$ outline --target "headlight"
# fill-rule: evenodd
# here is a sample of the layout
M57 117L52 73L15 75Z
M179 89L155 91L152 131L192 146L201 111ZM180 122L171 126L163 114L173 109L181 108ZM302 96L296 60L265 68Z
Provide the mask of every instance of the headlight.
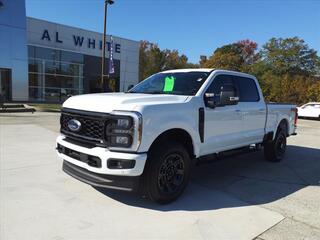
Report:
M131 123L129 119L118 119L117 122L117 127L126 129L129 128Z
M124 148L128 150L136 151L140 143L142 123L142 117L140 113L132 112L115 112L116 114L108 122L105 129L105 134L108 146L112 150L120 150ZM124 113L129 115L121 115Z

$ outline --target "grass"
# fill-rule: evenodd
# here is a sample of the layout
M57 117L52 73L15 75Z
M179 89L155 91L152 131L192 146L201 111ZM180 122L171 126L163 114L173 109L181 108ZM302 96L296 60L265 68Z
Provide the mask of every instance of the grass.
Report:
M60 112L61 108L62 105L60 104L28 104L31 106L35 108L36 108L37 111L44 112Z

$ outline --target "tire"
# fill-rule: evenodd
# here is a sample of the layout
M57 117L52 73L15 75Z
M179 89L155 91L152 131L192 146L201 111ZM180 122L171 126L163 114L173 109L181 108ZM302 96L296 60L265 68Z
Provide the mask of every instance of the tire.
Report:
M287 138L286 131L286 127L283 123L282 125L280 125L278 129L274 140L265 144L264 149L264 153L266 160L270 161L271 162L279 162L283 159L286 149L286 145L287 141L286 138Z
M150 155L148 158L143 180L143 184L145 187L145 193L151 200L161 204L165 204L173 201L179 197L183 192L188 183L191 167L191 159L185 147L180 143L173 141L161 142L151 149Z

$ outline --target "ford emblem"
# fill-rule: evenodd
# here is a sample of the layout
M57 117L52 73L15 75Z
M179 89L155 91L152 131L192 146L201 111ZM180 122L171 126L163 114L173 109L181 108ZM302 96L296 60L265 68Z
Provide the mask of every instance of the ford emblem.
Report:
M75 132L80 130L81 126L81 122L75 119L71 119L68 123L68 127L71 131L75 131Z

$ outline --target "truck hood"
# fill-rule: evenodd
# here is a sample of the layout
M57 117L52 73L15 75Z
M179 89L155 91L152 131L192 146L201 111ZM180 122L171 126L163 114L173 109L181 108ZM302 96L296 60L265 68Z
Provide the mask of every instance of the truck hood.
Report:
M75 96L68 99L63 103L63 107L67 108L98 112L109 113L115 110L138 111L142 107L147 105L151 105L181 103L185 102L188 98L188 96L179 95L159 94L148 94L126 93L100 93L96 94L88 94Z

